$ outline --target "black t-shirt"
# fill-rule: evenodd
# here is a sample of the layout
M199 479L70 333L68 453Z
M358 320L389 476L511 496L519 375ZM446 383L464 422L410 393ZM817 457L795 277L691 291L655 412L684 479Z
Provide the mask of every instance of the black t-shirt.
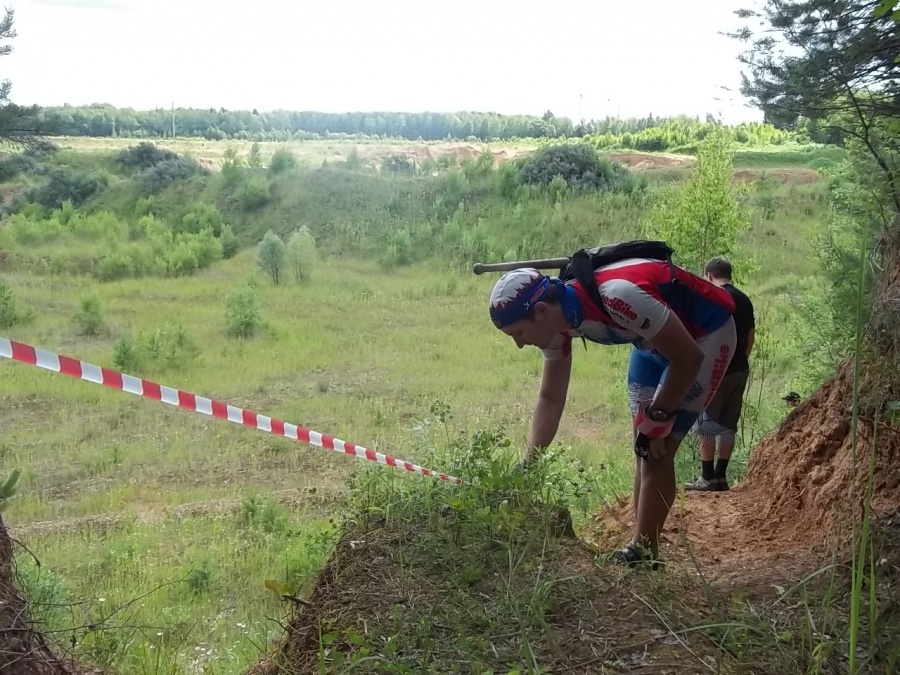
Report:
M746 295L728 282L722 287L730 293L735 303L734 319L736 328L737 338L735 354L726 372L728 374L749 369L749 363L746 353L750 329L755 329L755 318L753 304Z

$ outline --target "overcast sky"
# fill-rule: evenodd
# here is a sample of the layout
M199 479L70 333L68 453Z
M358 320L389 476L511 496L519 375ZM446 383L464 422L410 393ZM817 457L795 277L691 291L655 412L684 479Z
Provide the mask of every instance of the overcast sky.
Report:
M737 0L544 0L530 5L528 0L253 0L243 3L232 0L4 0L16 11L13 53L0 59L0 76L13 80L12 100L43 105L103 103L140 109L175 106L238 109L442 111L471 110L541 115L547 109L574 120L616 116L721 114L726 122L761 119L761 113L747 106L737 90L740 82L739 43L720 34L740 23L732 11L748 3Z

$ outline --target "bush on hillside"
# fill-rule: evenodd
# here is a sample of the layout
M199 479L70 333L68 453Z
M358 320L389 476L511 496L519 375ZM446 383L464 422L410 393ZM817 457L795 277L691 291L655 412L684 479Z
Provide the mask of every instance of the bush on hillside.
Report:
M303 225L291 235L286 246L286 267L296 282L300 283L309 276L311 269L317 258L316 242L308 227Z
M58 168L50 172L48 181L41 185L30 188L24 195L25 199L40 205L49 210L60 209L67 200L76 207L81 205L107 185L107 176L103 174L76 169Z
M25 154L15 154L3 159L0 163L0 182L8 182L23 174L27 175L30 174L38 173L42 167L41 163L33 157Z
M279 284L284 264L286 252L286 248L282 239L275 233L269 229L258 245L258 264L270 277L275 285Z
M200 348L184 326L180 324L165 323L162 327L146 332L141 332L136 339L126 333L120 335L113 349L113 366L117 369L130 374L144 374L173 369L183 370L200 355Z
M89 273L103 281L132 277L189 275L235 253L239 243L228 225L221 226L221 238L216 237L213 229L214 211L202 210L210 218L199 218L197 210L187 221L187 226L197 231L183 231L186 225L183 218L175 229L167 220L151 215L121 220L107 210L87 215L77 210L68 202L48 217L23 212L13 215L0 231L0 246L16 249L24 263L36 265L48 262L51 271Z
M104 321L102 315L102 309L99 298L94 294L81 298L80 307L74 318L80 335L85 336L97 336L104 330Z
M237 289L227 296L225 310L226 332L229 337L244 339L252 337L262 324L260 305L255 284L250 283Z
M570 189L622 190L630 192L639 187L640 183L632 173L623 165L600 155L594 147L585 143L557 144L545 147L530 155L522 165L518 175L520 183L549 187L557 176L561 177Z
M207 202L197 201L191 205L190 209L181 219L179 231L190 233L197 233L207 228L211 229L215 236L220 237L222 233L224 223L222 214L216 206Z
M225 223L222 227L221 232L219 237L219 241L222 247L222 252L223 258L228 259L235 256L239 248L239 241L232 228L229 224Z
M253 176L236 190L235 199L242 209L249 211L259 209L265 205L271 198L269 183L265 177L261 176Z
M273 174L277 174L285 172L295 168L297 164L296 159L292 153L286 149L282 148L275 151L270 161L269 168Z
M170 150L158 148L156 145L150 142L142 142L135 146L131 146L123 150L117 155L116 160L120 165L127 169L138 171L142 171L153 167L159 164L179 159L179 155Z
M0 278L0 328L4 329L9 328L15 325L19 322L19 317L16 306L16 300L15 295L12 289L4 279Z
M138 181L144 193L154 194L161 191L173 183L186 180L199 171L199 166L196 162L183 157L178 156L168 159L143 170L138 177Z
M23 151L23 155L38 159L44 159L56 154L61 149L58 145L45 139L38 139L29 144L29 146Z

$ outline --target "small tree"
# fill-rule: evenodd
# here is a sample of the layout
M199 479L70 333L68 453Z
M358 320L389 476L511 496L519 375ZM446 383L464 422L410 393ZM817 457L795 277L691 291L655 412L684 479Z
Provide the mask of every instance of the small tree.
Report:
M232 257L237 253L239 246L239 241L232 228L229 224L225 223L222 227L219 239L222 247L223 257L227 259Z
M95 336L100 334L104 328L104 324L101 305L99 299L93 295L82 298L80 304L80 308L75 317L75 321L78 326L80 334L84 336Z
M271 230L268 230L258 246L258 261L259 265L271 278L274 284L279 284L285 260L285 246L281 238Z
M254 142L251 146L249 153L247 162L249 167L254 169L262 167L262 164L260 146L258 142Z
M679 189L669 189L660 195L644 226L645 237L666 241L675 251L675 259L678 264L697 273L701 273L708 259L714 256L735 257L737 238L750 227L750 214L732 183L732 160L728 135L723 129L717 129L707 136L698 149L697 159L691 178ZM745 259L732 260L736 277L751 270L751 260Z
M297 163L294 155L288 150L284 148L279 148L273 155L269 167L270 171L274 174L282 173L295 168Z
M15 295L11 287L4 279L0 278L0 328L10 328L19 322L19 316L17 311Z
M227 299L225 316L228 336L238 338L251 338L262 322L258 298L255 286L248 284L231 293Z
M286 257L287 269L298 283L308 277L310 269L314 264L318 255L315 238L305 225L293 232L287 244Z

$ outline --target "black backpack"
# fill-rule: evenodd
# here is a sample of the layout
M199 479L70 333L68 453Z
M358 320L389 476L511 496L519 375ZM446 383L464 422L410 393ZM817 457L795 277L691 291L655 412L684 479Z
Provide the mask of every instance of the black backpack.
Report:
M669 264L673 288L678 283L675 272L675 266L672 261L673 249L662 241L646 240L631 240L587 249L581 248L571 256L570 262L561 268L558 276L562 281L577 280L585 290L589 297L605 316L612 320L601 299L595 277L595 269L622 260L632 258L643 258L664 261Z

